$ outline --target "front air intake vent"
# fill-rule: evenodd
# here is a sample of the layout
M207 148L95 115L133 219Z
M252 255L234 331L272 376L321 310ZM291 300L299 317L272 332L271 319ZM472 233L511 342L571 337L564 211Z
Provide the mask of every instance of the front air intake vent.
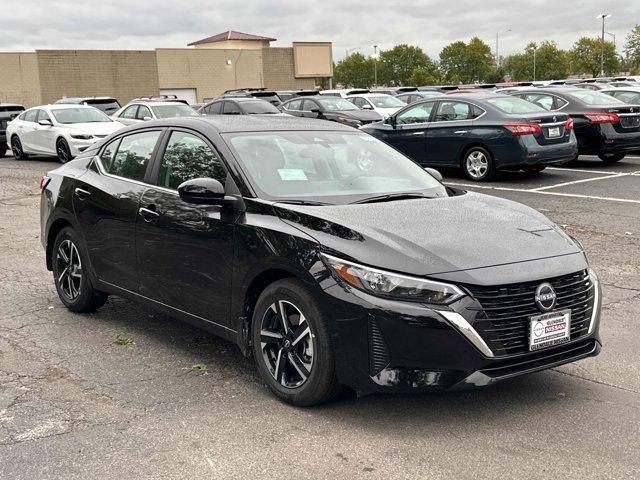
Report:
M379 326L376 320L369 317L368 322L369 357L370 375L374 376L378 374L388 365L390 360L388 350L383 337Z

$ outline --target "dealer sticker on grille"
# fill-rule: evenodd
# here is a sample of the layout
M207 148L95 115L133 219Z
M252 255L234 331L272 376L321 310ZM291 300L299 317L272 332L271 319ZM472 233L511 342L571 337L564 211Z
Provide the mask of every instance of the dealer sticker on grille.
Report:
M532 351L568 342L570 338L570 324L571 310L563 310L530 317L529 349Z

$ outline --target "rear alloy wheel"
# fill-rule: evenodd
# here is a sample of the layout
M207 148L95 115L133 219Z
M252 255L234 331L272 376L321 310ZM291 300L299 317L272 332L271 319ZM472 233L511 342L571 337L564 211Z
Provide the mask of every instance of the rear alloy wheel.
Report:
M29 158L29 155L24 152L21 142L18 136L14 135L11 140L11 147L13 155L16 160L24 160Z
M598 156L603 162L608 163L614 163L619 161L623 159L626 155L625 153L609 153L607 154L603 153L598 155Z
M64 164L73 159L72 158L69 146L65 139L59 139L56 143L56 150L57 156L60 162Z
M463 169L466 176L473 181L485 181L491 179L494 175L494 171L493 160L488 150L482 147L473 147L465 153L463 161Z
M252 343L253 353L260 375L275 395L286 402L299 406L311 406L326 402L333 398L339 391L335 370L333 350L330 341L328 320L317 301L309 294L301 282L293 279L285 279L276 282L266 288L256 303L252 320Z
M60 231L55 240L52 253L52 267L55 285L60 299L66 307L75 312L93 312L107 301L107 294L96 290L92 286L88 273L87 261L78 236L71 227L66 227Z

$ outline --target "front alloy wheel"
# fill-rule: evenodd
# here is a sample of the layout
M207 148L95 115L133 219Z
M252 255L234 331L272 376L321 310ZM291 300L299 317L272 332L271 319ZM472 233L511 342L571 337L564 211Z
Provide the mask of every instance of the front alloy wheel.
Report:
M271 304L264 314L261 322L260 347L264 361L276 382L287 388L294 388L299 387L306 382L310 375L313 367L314 350L311 331L304 315L297 306L287 300L280 300Z
M59 139L56 144L56 148L57 156L60 162L64 164L73 159L72 158L69 146L67 142L63 139Z

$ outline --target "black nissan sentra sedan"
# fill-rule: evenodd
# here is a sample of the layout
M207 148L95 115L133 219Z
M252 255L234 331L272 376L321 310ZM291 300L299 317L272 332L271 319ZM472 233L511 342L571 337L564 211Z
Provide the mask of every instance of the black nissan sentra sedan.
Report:
M565 163L578 155L572 121L563 113L551 113L538 106L517 98L480 91L461 94L451 94L410 104L382 122L373 123L362 127L364 131L396 148L423 166L442 167L459 167L469 179L476 181L490 180L498 169L524 170L536 174L549 165Z
M348 100L340 97L326 96L306 96L308 97L297 98L287 101L280 106L282 112L296 117L323 119L345 124L352 127L356 127L381 120L382 116L378 113L370 110L363 110Z
M604 163L613 163L621 160L630 152L640 149L640 104L630 105L620 100L600 92L575 88L559 88L551 90L544 89L522 90L511 93L513 95L534 103L550 111L570 115L574 123L575 134L577 138L579 154L597 155Z
M431 174L386 144L360 131L332 122L285 117L219 116L151 121L122 130L42 178L41 217L42 241L60 300L73 312L89 312L102 306L110 294L126 297L205 328L237 344L245 355L252 355L262 378L277 397L296 405L309 406L330 400L346 385L363 395L374 392L447 390L483 385L599 354L600 287L580 245L545 216L519 203L443 186L434 170Z

